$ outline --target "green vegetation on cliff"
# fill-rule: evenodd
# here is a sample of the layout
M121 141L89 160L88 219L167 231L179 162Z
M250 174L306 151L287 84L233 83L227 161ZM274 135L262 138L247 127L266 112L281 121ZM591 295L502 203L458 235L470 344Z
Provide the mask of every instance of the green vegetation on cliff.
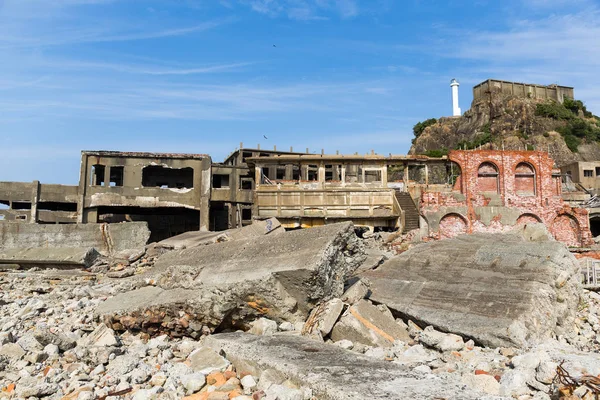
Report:
M586 108L583 101L566 98L562 104L553 101L539 104L537 104L535 115L565 121L565 125L557 129L563 137L568 148L573 152L577 152L582 140L586 140L590 142L600 141L600 129L598 117L596 117L590 112Z

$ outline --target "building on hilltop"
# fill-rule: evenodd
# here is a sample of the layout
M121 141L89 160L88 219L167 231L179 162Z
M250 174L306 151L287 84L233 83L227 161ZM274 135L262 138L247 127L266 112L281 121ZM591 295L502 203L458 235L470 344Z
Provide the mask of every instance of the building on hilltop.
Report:
M488 79L473 87L473 102L478 100L487 99L486 95L494 91L499 92L503 94L521 97L528 97L538 99L551 99L561 103L567 98L574 99L574 87L560 86L555 84L549 85L544 85L521 83L500 80Z

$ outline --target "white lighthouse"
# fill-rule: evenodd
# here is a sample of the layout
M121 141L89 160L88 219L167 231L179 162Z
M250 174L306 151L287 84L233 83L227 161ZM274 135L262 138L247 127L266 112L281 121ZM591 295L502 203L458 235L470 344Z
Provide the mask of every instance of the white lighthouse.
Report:
M458 91L459 86L459 82L455 79L453 78L451 81L452 99L453 112L453 116L461 116L461 110L459 106Z

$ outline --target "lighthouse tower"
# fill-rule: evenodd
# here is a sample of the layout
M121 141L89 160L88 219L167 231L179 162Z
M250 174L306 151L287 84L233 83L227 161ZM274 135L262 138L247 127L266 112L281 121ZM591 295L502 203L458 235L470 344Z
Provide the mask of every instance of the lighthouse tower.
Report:
M461 110L459 106L458 93L459 83L456 79L452 79L450 84L452 92L452 100L453 112L453 116L461 116Z

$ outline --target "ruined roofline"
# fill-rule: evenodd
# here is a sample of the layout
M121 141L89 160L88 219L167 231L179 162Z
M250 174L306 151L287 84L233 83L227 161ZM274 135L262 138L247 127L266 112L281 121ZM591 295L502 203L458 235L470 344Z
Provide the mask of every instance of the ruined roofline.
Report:
M487 79L472 87L474 88L473 89L477 88L484 84L488 82L498 82L503 83L520 85L536 87L545 88L554 88L556 87L570 89L574 89L574 87L555 84L545 85L539 84L527 83L511 81L495 79Z
M385 156L376 154L362 155L345 155L298 154L296 155L284 155L269 157L250 157L246 159L250 163L262 162L275 163L283 161L321 161L325 160L336 161L347 161L351 160L360 161L424 161L428 160L435 161L444 161L449 159L445 156L439 158L424 156L426 155L397 155Z
M299 152L295 152L275 150L264 149L254 148L248 148L244 147L244 148L237 149L233 151L224 159L223 163L227 163L230 159L235 157L235 156L241 152L259 152L272 154L287 155L301 154L305 154L307 153Z
M210 155L205 154L167 153L141 152L129 152L113 151L99 150L95 151L83 150L80 154L88 156L110 157L139 158L180 159L210 159Z

